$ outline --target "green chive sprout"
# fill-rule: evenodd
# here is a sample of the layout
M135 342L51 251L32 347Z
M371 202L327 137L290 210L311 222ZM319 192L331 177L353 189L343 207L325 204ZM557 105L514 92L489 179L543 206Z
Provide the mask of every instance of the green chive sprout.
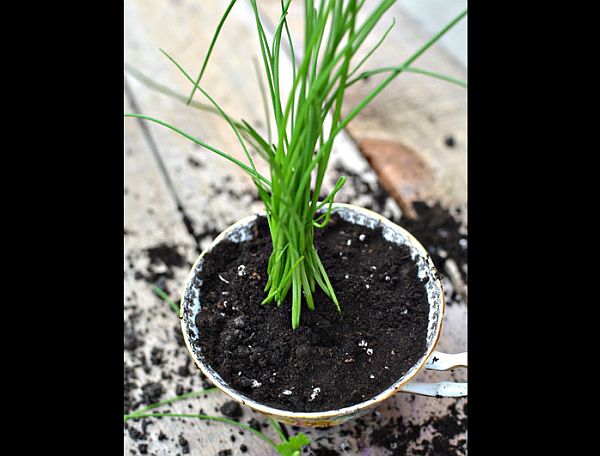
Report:
M177 67L193 87L185 103L221 116L232 129L247 159L245 163L164 121L141 114L125 114L154 122L172 130L239 166L254 182L265 208L273 249L267 265L268 277L262 304L273 302L280 306L291 291L292 301L292 329L299 328L302 298L309 310L314 310L314 297L317 285L341 312L341 307L314 243L315 228L322 229L328 225L335 196L347 180L341 176L329 194L320 202L319 197L335 139L340 132L384 89L401 73L410 72L425 75L466 87L466 82L429 71L413 67L413 63L467 14L465 9L400 65L357 72L383 42L395 24L394 20L376 45L354 66L353 59L373 30L397 0L382 0L361 20L358 16L367 0L304 0L304 45L301 53L296 52L286 17L293 0L281 0L281 13L270 41L256 1L250 0L260 48L260 63L253 61L256 72L261 70L266 83L259 79L267 124L266 137L245 120L236 121L202 88L201 81L223 26L237 0L231 0L219 22L197 78L192 78L173 57L161 49L162 53ZM387 75L367 96L343 117L342 110L346 90L355 83L378 74ZM285 41L291 53L292 79L289 93L282 93L282 45ZM269 179L257 171L249 150L254 151L269 164L270 174ZM180 99L184 97L156 84L131 67L130 72L158 90ZM198 90L210 103L199 104L192 99Z

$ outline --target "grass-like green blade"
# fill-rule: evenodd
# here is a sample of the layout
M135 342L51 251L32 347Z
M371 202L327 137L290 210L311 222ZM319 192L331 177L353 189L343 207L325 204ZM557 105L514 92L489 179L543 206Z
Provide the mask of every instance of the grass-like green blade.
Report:
M439 32L430 39L400 66L361 101L344 119L340 124L337 131L340 132L352 120L392 81L422 55L468 14L466 9L458 15L452 20Z
M199 74L195 82L194 87L187 101L188 106L189 105L195 93L196 89L199 85L210 58L218 37L223 26L230 12L235 4L237 0L232 0L229 4L223 16L221 17L205 58L201 69Z
M376 44L366 55L358 64L348 75L349 80L361 67L372 55L381 45L385 40L395 25L396 22L394 18L389 28L385 32L378 42Z
M218 390L215 386L197 391L183 394L178 396L155 403L143 408L137 410L129 414L125 415L125 420L130 419L141 415L150 410L169 404L176 402L185 400L190 398L202 396L208 393L214 392Z
M190 414L168 413L148 413L150 414L132 415L125 415L124 420L125 421L132 419L141 419L154 417L158 418L162 417L191 418L202 420L221 422L232 425L254 434L276 449L277 445L272 440L262 433L243 423L223 417L214 416L199 414Z
M358 76L347 83L346 87L349 87L359 81L370 78L372 76L383 73L392 72L400 70L401 71L419 74L427 76L444 81L458 85L467 89L467 82L457 78L451 77L440 73L413 67L404 68L400 67L383 67L363 72Z
M156 286L154 286L152 290L156 294L171 307L171 308L178 316L180 310L178 305L174 303L164 291L160 287Z
M161 120L146 115L133 113L126 113L124 117L132 117L151 121L170 129L183 136L195 143L221 156L237 165L252 177L259 180L268 185L270 185L270 181L258 173L255 173L252 168L249 167L240 161L228 154L217 149L185 132L178 128Z

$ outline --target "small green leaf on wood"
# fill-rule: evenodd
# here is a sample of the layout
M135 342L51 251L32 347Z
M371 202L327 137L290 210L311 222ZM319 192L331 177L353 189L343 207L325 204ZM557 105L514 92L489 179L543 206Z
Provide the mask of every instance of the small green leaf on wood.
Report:
M299 433L288 440L276 446L276 450L279 455L284 456L299 456L303 447L311 444L311 440L303 433Z

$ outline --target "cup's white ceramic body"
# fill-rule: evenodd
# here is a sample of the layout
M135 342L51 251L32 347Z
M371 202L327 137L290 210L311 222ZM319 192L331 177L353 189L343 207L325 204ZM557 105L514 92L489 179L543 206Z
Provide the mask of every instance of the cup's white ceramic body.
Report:
M242 242L252 239L252 227L259 215L254 215L244 218L222 232L198 258L189 273L181 301L181 319L184 339L188 349L196 365L213 384L233 399L279 421L303 427L324 427L336 425L365 413L399 391L430 396L445 397L459 397L467 395L467 384L446 382L434 383L425 383L411 382L421 369L445 370L457 367L467 367L467 353L448 355L434 350L440 335L445 306L443 289L435 268L425 248L407 231L378 214L363 208L351 205L335 203L332 210L346 221L370 228L382 227L382 234L385 239L391 242L408 246L419 271L419 277L424 278L429 305L429 314L426 344L426 350L419 360L401 377L381 393L362 402L335 410L328 410L317 412L295 412L275 408L258 402L231 388L222 378L205 360L197 342L200 335L195 323L195 317L201 310L201 301L202 269L205 255L220 242L226 239L235 242Z

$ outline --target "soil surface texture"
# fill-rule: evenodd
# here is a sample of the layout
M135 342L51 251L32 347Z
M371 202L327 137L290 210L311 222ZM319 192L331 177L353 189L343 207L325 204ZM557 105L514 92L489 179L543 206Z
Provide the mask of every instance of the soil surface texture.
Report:
M383 391L397 380L421 357L425 350L429 308L424 283L419 279L408 249L384 240L379 229L374 230L352 224L333 216L327 228L315 231L315 245L341 305L342 312L338 314L333 303L319 290L315 294L315 311L310 311L303 301L300 328L291 330L291 292L280 308L273 304L261 305L267 278L267 264L271 250L267 220L261 217L255 227L255 239L244 243L222 242L206 256L202 277L202 311L195 322L201 330L200 347L210 365L235 389L260 402L279 408L309 412L331 410L364 401Z

